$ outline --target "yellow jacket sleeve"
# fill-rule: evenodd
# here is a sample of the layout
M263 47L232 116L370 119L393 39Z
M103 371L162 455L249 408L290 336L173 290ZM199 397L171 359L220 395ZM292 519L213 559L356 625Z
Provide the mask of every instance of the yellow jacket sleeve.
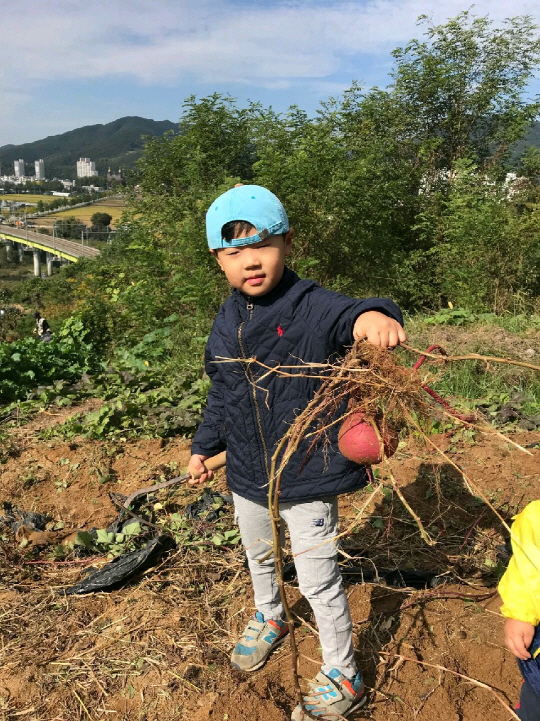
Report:
M513 554L507 569L500 582L498 590L503 601L501 612L506 617L530 623L536 626L540 623L540 499L527 505L523 511L515 517L511 530L511 538Z

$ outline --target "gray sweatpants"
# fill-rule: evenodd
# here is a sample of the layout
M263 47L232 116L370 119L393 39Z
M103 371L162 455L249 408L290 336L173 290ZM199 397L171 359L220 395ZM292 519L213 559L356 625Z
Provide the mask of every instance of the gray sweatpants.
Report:
M353 655L352 626L349 607L337 561L337 547L334 539L338 533L338 505L336 496L306 502L280 503L280 516L288 527L300 590L312 607L319 631L323 660L323 672L327 673L335 667L348 678L352 678L357 670ZM283 610L277 584L273 554L264 562L258 563L272 549L272 529L267 504L254 502L234 494L235 516L246 552L253 585L256 608L268 619L280 618ZM282 546L284 542L284 527L282 523Z

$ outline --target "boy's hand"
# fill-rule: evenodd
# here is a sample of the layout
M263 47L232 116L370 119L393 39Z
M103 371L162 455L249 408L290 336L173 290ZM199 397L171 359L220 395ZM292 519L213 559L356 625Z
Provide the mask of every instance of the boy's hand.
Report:
M213 471L207 470L204 465L204 461L210 457L205 455L193 454L190 459L186 472L192 476L190 480L188 480L188 485L195 486L209 482L213 477Z
M531 654L529 653L528 649L532 642L535 631L535 626L529 623L520 621L515 619L507 618L504 629L506 646L518 659L525 660L531 658Z
M375 311L368 311L358 316L353 327L353 336L355 340L365 339L371 344L383 348L392 348L406 341L406 335L402 327L398 322L382 313Z

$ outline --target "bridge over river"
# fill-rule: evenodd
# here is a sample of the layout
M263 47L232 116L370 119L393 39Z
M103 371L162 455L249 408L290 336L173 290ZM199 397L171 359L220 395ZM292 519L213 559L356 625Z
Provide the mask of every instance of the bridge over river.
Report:
M40 278L42 254L45 253L47 275L52 275L53 262L56 260L72 262L77 262L82 258L94 258L101 254L99 250L84 244L31 231L27 229L22 229L0 225L0 241L6 242L8 249L8 255L16 249L21 256L27 250L32 250L34 259L34 275Z

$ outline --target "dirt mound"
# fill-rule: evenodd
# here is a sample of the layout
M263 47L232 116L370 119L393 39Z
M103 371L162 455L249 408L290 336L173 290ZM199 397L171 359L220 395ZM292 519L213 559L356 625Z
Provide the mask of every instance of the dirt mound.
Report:
M105 563L106 559L56 559L51 551L31 551L17 546L12 535L5 531L0 548L0 631L1 637L0 720L26 718L42 721L117 719L122 721L287 720L295 703L290 650L286 643L253 677L230 670L228 658L236 638L253 611L253 600L241 550L187 542L122 590L79 597L65 596L62 591L80 579L89 564ZM352 719L442 721L505 721L511 716L504 706L518 699L520 679L516 663L503 646L502 623L495 588L506 533L495 515L472 494L453 465L420 447L401 448L391 462L401 490L437 543L432 549L421 542L416 525L390 488L357 520L344 542L344 550L377 567L429 570L449 578L449 584L417 591L374 583L348 585L359 664L370 690L369 705ZM16 439L1 468L1 500L45 513L71 527L104 527L117 516L108 492L127 493L181 472L190 454L184 441L40 442L27 426ZM461 436L437 440L445 445L450 458L479 484L505 519L538 495L539 450L532 448L530 457L496 438ZM316 675L321 656L310 610L291 581L288 589L298 621L300 672L305 679ZM182 486L159 496L160 505L179 512L201 492ZM342 527L347 528L368 498L365 490L341 499ZM511 436L521 444L540 441L538 432ZM215 486L225 489L222 475ZM483 689L470 678L488 685Z

